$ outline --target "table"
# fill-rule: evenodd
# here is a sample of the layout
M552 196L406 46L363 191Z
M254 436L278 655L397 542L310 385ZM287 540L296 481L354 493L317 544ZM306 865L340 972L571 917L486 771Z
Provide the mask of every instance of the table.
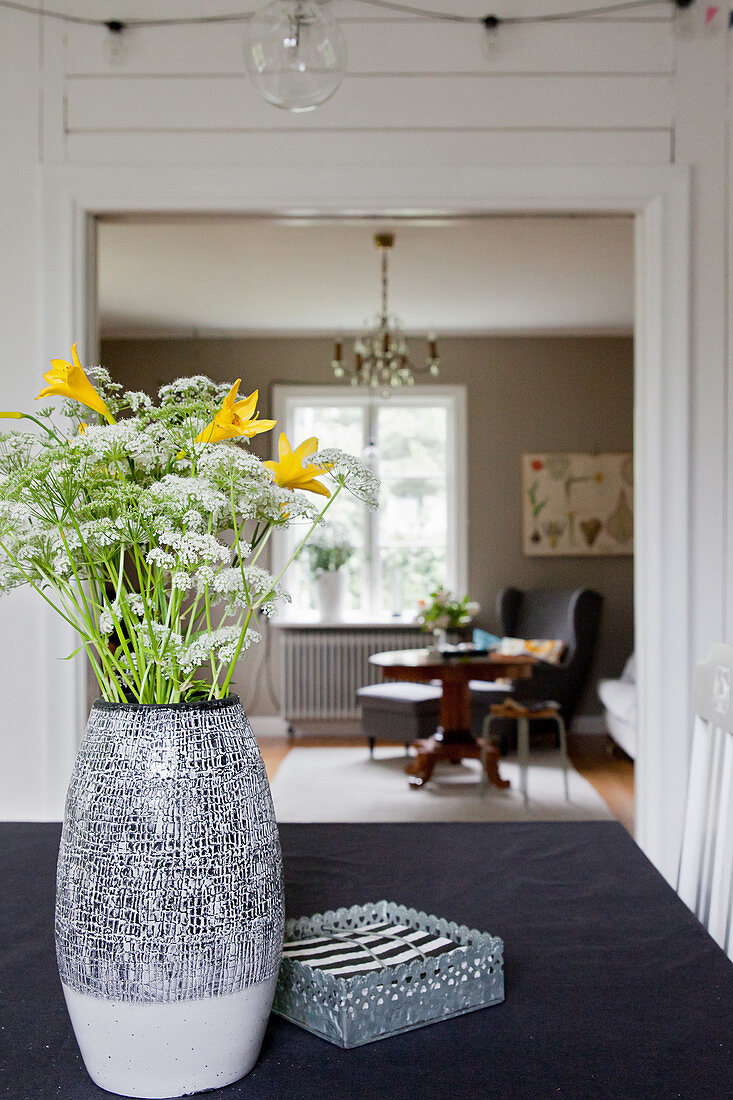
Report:
M516 824L281 825L287 914L306 915L347 904L387 898L500 935L505 941L506 1001L498 1005L346 1052L273 1015L259 1062L242 1082L207 1094L207 1100L474 1100L723 1100L733 1079L733 966L616 822ZM53 944L54 880L59 824L0 824L1 926L0 982L4 1006L0 1061L4 1062L7 1095L16 1100L101 1100L106 1096L87 1077L68 1021L56 969Z
M530 676L537 659L527 656L511 656L491 653L485 656L457 656L443 657L436 649L419 649L377 653L369 657L370 663L380 668L385 679L408 681L441 681L442 687L439 716L440 724L432 738L414 741L416 753L406 768L412 787L420 787L429 781L437 761L446 760L457 764L465 757L478 758L482 756L481 746L471 733L470 680L520 679ZM502 779L498 769L499 751L495 746L487 745L483 755L487 779L497 788L509 787L509 781Z

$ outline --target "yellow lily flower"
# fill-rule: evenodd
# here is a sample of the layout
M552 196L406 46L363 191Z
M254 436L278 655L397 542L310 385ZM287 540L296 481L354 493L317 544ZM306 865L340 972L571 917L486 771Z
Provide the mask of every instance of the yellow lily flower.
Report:
M44 374L44 379L50 384L39 392L37 399L52 396L62 396L74 400L100 414L111 424L116 423L107 406L86 375L79 360L75 343L71 348L72 362L56 359L52 360L52 369Z
M274 471L276 485L287 488L304 490L329 497L331 491L314 478L327 472L331 465L326 465L322 467L305 464L305 459L318 449L318 439L312 436L293 450L285 433L280 434L278 446L279 462L268 461L264 464Z
M11 418L20 419L24 417L24 415L22 412L12 411L0 411L0 418Z
M195 442L216 442L243 436L250 438L255 435L270 430L276 425L277 421L273 420L257 419L256 408L258 397L257 389L245 399L237 400L237 394L241 379L238 379L224 399L222 407L211 422L197 435Z

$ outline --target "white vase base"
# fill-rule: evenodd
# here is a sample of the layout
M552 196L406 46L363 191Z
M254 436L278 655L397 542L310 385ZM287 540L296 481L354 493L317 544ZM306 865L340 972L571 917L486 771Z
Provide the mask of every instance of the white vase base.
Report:
M277 979L277 972L272 978L233 994L199 1000L153 1004L114 1001L79 993L62 983L67 1005L81 1053L89 1075L99 1087L117 1095L155 1100L167 1100L225 1086L241 1078L252 1069L258 1057L269 1015Z

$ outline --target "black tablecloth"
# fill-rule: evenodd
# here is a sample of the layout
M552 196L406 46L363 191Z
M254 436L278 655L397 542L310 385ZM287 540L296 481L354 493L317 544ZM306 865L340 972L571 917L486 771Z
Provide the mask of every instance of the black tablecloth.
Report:
M499 935L505 940L506 1001L502 1004L346 1052L274 1016L270 1020L260 1060L251 1074L236 1084L208 1094L212 1100L245 1097L257 1100L480 1100L485 1097L543 1100L637 1100L728 1100L733 1094L733 966L617 823L282 825L288 915L305 915L339 906L388 898ZM5 1093L17 1100L58 1097L73 1100L107 1096L87 1078L68 1020L55 967L53 936L54 874L60 827L54 824L8 824L0 827L2 850L2 1055Z

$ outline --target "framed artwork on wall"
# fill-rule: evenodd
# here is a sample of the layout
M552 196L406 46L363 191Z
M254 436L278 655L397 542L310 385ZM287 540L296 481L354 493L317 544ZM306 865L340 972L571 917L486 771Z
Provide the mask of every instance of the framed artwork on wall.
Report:
M522 455L523 551L530 556L592 556L633 554L633 457L631 453L582 454L576 453L535 453Z

